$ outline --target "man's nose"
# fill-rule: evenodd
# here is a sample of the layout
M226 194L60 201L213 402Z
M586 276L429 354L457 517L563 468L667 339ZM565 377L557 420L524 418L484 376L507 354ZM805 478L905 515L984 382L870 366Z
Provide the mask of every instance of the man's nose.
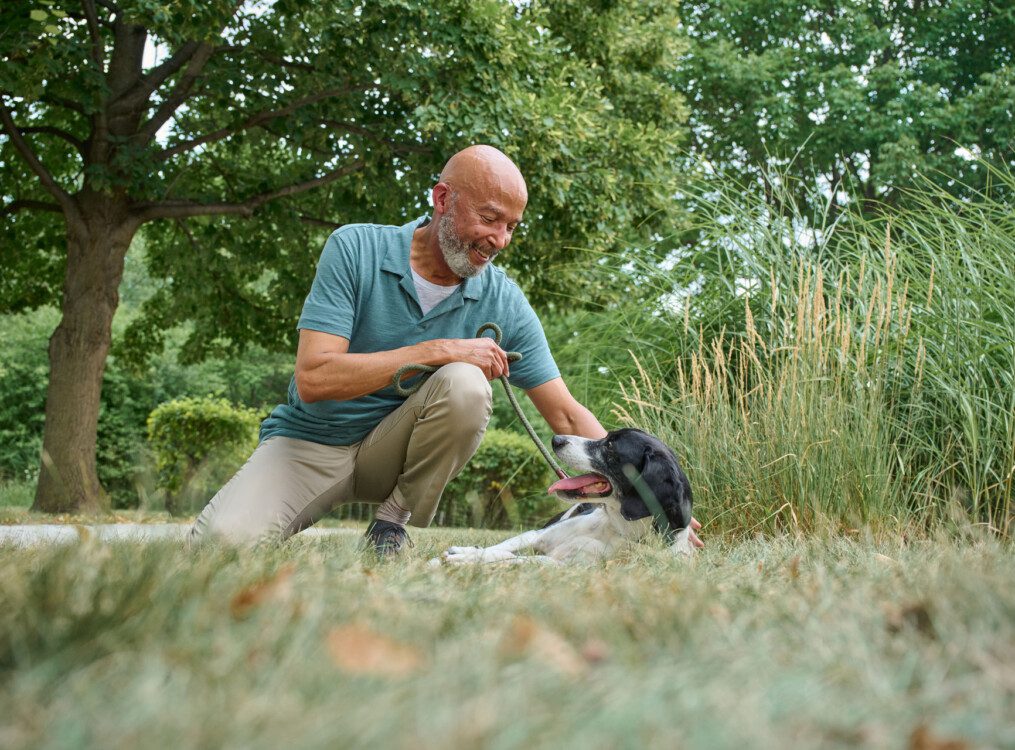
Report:
M490 243L498 252L503 249L509 244L511 236L509 232L505 228L495 230L490 237Z

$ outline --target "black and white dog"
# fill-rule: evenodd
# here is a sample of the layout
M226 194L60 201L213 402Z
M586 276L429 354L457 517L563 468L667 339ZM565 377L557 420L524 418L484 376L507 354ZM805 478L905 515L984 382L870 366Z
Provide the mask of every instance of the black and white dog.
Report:
M574 436L553 436L553 450L561 461L582 474L557 481L547 489L566 501L579 502L552 519L541 529L525 532L492 547L453 547L430 563L462 564L494 562L527 562L566 563L610 558L625 544L643 539L653 528L671 540L670 549L676 554L692 555L693 547L689 539L692 507L691 488L673 452L657 438L635 429L622 429L609 433L604 439L592 440ZM522 550L533 550L534 555L515 555Z

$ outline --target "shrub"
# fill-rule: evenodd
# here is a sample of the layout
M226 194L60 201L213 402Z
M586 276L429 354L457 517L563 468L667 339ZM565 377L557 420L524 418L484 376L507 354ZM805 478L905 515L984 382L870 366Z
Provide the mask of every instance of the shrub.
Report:
M0 338L3 342L3 356L0 360L0 481L32 482L37 475L41 451L47 381L49 368L46 344L48 338L59 319L59 312L48 308L40 311L0 317Z
M223 399L203 397L178 399L160 405L148 417L148 444L154 458L159 488L165 492L165 508L172 513L185 513L199 509L238 468L257 444L257 434L260 417L256 411L233 405Z
M547 518L563 508L560 502L546 494L546 488L553 480L553 474L528 436L500 429L488 429L476 453L457 477L446 488L436 521L440 525L471 525L498 528L529 525L538 520Z

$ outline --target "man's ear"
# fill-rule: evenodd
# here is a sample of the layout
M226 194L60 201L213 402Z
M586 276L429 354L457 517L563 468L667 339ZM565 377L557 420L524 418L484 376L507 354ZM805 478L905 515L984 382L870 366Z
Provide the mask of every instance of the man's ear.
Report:
M450 206L452 192L449 183L439 182L432 188L432 200L435 213L445 214Z

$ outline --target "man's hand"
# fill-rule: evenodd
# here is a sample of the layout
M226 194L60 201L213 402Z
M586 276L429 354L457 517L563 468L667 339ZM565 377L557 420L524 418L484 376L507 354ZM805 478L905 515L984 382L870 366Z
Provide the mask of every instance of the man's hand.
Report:
M697 548L702 548L705 546L703 541L698 536L695 532L701 528L701 523L692 517L691 519L690 530L688 536L692 545Z
M469 339L443 339L432 342L441 348L441 358L446 362L464 362L475 365L481 369L488 380L492 380L509 374L509 365L506 352L491 338L484 337Z

